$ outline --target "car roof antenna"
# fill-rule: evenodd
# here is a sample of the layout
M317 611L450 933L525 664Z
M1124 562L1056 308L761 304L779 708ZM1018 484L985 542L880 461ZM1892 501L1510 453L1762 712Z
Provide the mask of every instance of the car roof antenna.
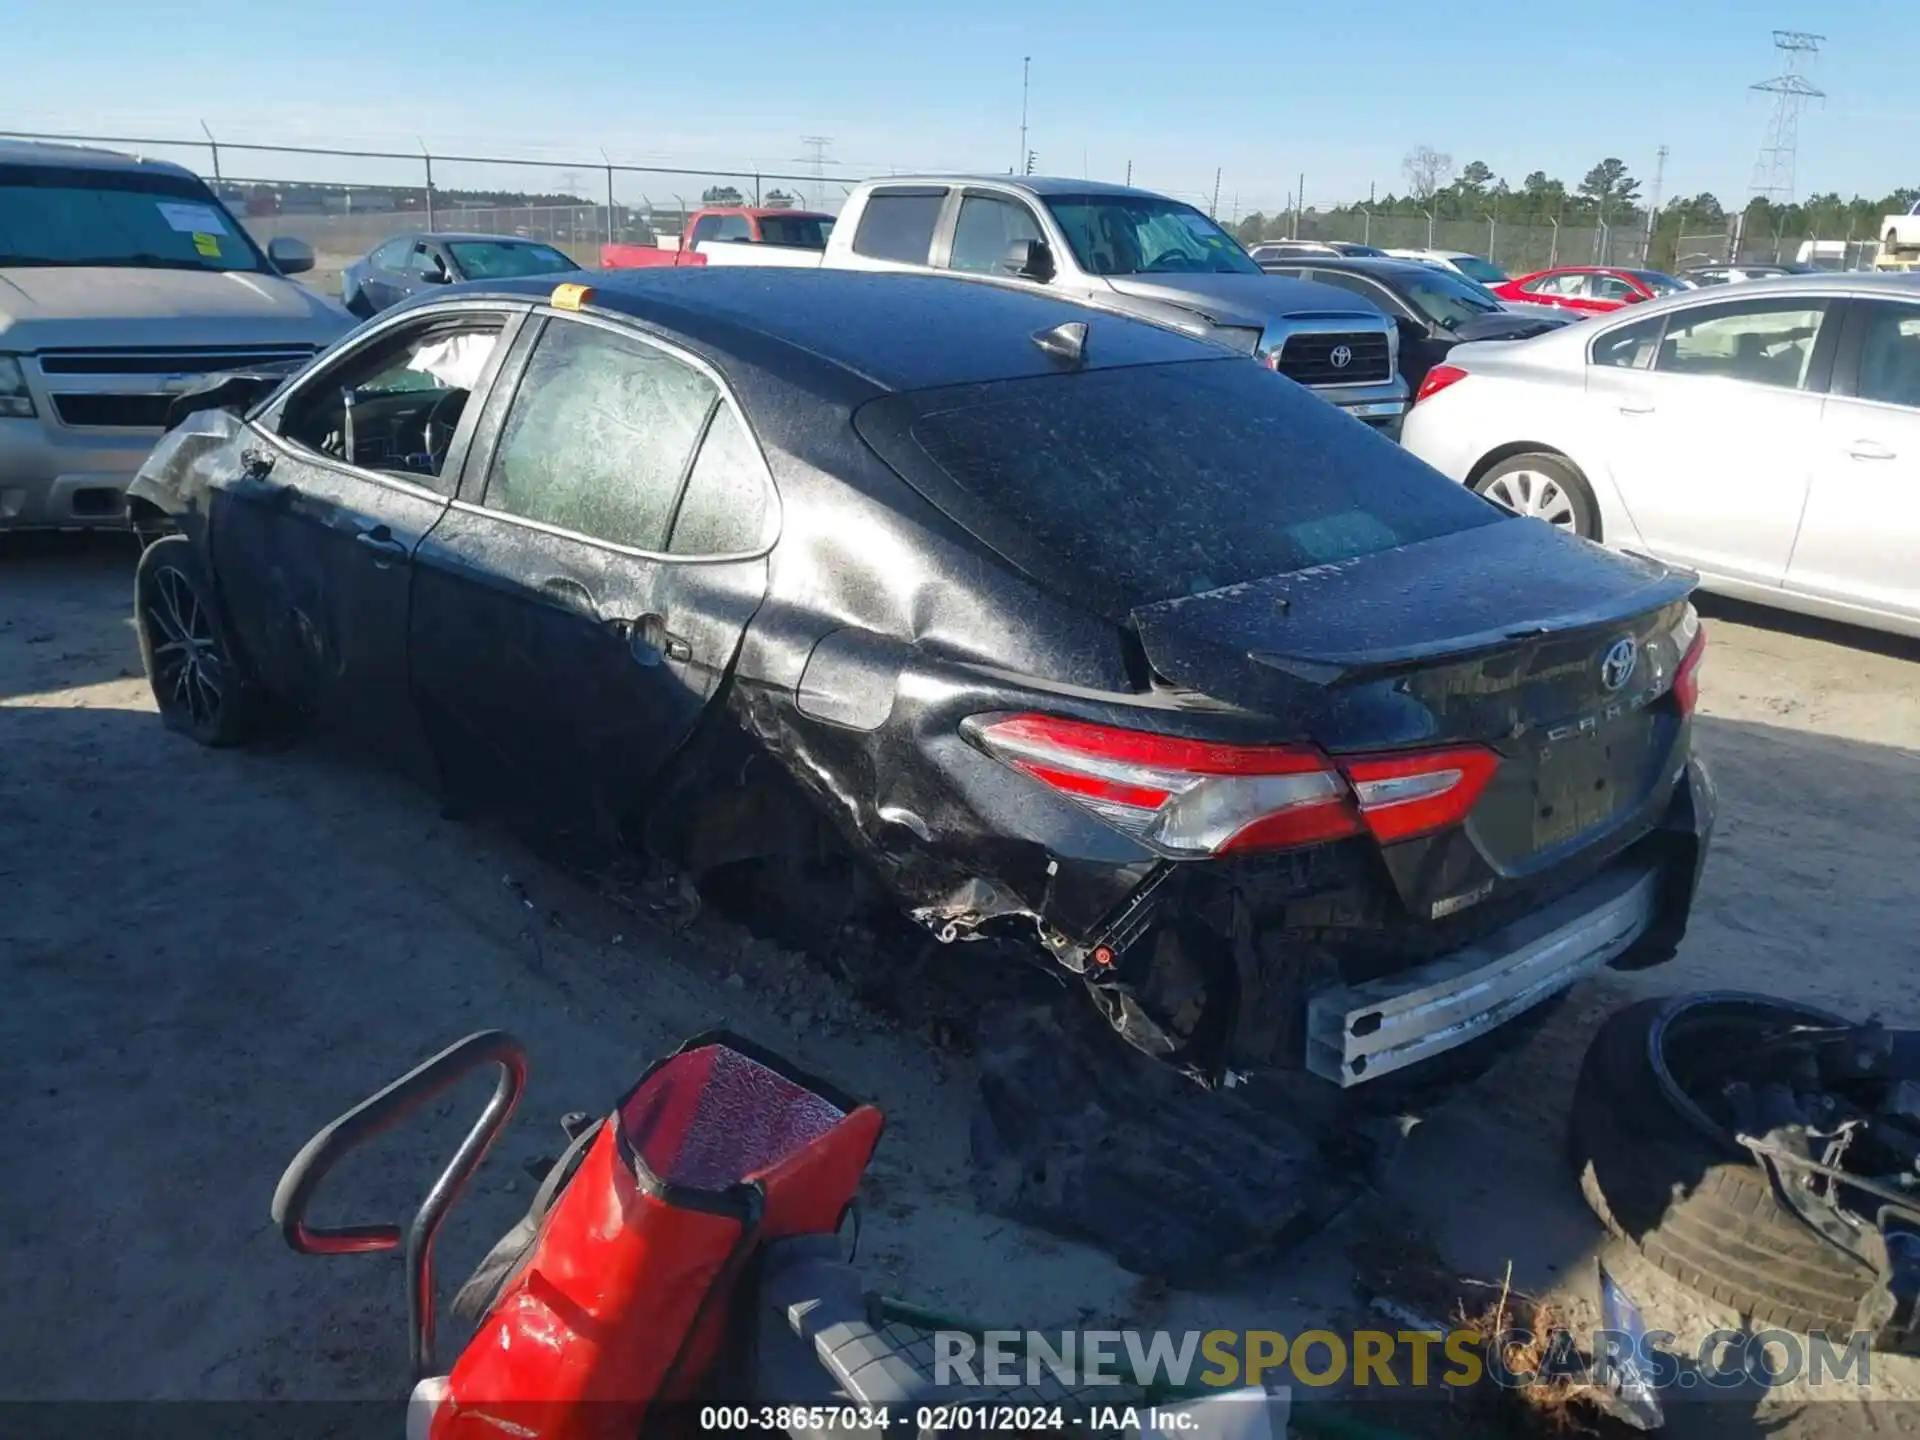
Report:
M1055 327L1037 332L1031 337L1036 345L1050 356L1076 366L1084 365L1089 326L1084 322L1067 322Z

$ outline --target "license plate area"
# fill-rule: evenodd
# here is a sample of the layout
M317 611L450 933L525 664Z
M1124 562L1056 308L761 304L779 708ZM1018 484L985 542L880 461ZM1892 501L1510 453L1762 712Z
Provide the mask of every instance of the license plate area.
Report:
M1550 727L1532 737L1527 752L1509 758L1470 821L1475 841L1498 868L1524 868L1530 858L1561 849L1606 826L1647 800L1662 771L1661 760L1671 742L1670 727L1646 707L1624 702Z

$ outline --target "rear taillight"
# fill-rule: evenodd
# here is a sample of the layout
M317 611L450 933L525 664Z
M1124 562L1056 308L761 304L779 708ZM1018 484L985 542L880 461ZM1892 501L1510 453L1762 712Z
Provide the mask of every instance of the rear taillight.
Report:
M1683 716L1691 715L1697 707L1700 679L1699 672L1706 648L1707 637L1693 606L1689 603L1680 622L1674 628L1672 636L1681 657L1675 672L1672 690L1678 709Z
M1476 746L1345 758L1338 762L1311 745L1242 746L1196 741L1041 715L967 721L967 734L987 752L1096 814L1113 827L1168 857L1192 858L1233 852L1292 848L1370 832L1383 842L1401 840L1457 823L1467 815L1499 763L1496 753Z
M1448 749L1345 759L1341 765L1352 784L1367 828L1384 844L1436 831L1459 822L1473 807L1498 768L1499 756L1489 749L1471 746Z
M1456 366L1440 364L1430 369L1423 379L1414 397L1415 405L1428 399L1467 377L1469 372Z

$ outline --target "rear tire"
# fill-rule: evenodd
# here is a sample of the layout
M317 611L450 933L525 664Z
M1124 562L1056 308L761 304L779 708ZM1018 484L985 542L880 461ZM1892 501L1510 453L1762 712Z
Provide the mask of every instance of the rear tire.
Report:
M205 746L222 747L240 744L259 733L266 699L234 653L214 597L190 540L181 534L160 538L143 552L135 577L135 623L142 660L163 724Z
M1871 1270L1817 1234L1775 1202L1765 1174L1731 1137L1713 1138L1676 1108L1651 1059L1656 1023L1675 1000L1657 998L1630 1005L1607 1019L1589 1048L1576 1086L1569 1123L1569 1155L1584 1198L1607 1229L1635 1246L1656 1267L1694 1289L1751 1317L1756 1325L1837 1335L1854 1330L1861 1301L1875 1282ZM1783 1018L1795 1009L1781 1004Z
M1474 492L1515 514L1544 521L1581 538L1598 541L1602 538L1599 511L1593 492L1581 472L1565 456L1543 450L1508 457L1474 479L1471 486Z

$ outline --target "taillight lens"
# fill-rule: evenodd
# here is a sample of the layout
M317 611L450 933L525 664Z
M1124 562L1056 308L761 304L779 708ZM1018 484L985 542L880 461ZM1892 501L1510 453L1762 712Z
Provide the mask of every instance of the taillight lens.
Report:
M1482 747L1472 746L1380 756L1347 758L1341 765L1352 784L1367 828L1384 844L1439 830L1460 821L1474 807L1499 765L1499 755Z
M1413 399L1415 404L1430 398L1456 383L1468 377L1469 372L1456 366L1440 364L1427 371Z
M1311 745L1243 746L1196 741L1042 715L1020 715L967 723L966 731L985 751L1095 813L1110 825L1160 853L1179 858L1298 847L1370 832L1383 842L1405 839L1460 822L1475 803L1499 763L1496 753L1476 746L1334 760Z
M1707 637L1693 606L1689 603L1682 618L1671 633L1681 657L1675 672L1672 689L1678 709L1683 716L1691 715L1697 707L1700 679L1699 672L1706 648Z

